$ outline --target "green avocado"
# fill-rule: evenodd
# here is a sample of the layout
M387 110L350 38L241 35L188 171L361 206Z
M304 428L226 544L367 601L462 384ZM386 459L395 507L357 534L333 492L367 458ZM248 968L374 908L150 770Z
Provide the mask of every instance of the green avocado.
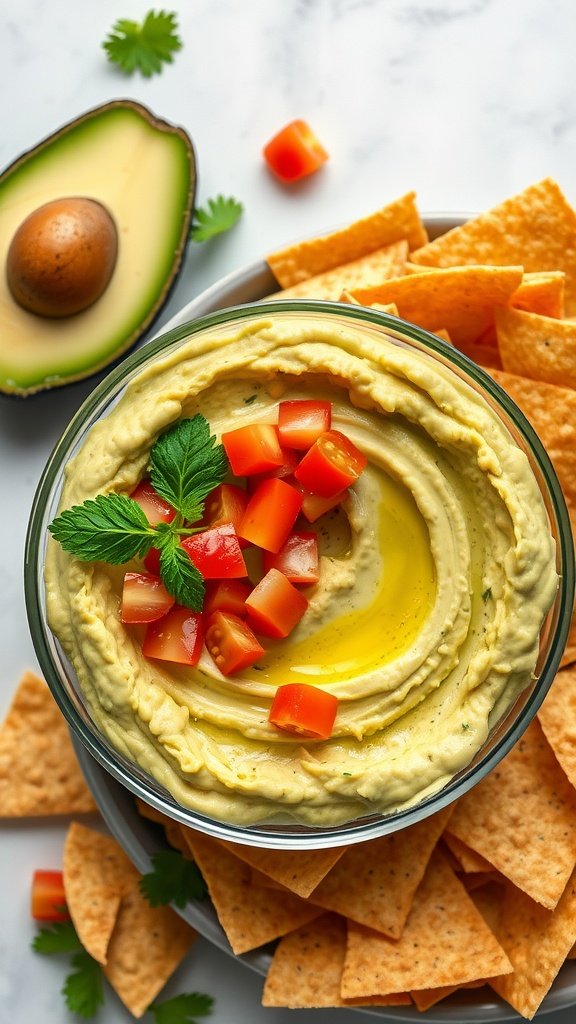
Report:
M196 164L193 144L185 131L156 118L147 108L130 100L115 100L92 110L69 123L11 164L0 177L0 370L0 392L24 396L86 378L115 361L144 335L165 303L182 265L193 212L196 182ZM25 219L45 204L67 197L94 199L110 213L117 231L117 250L111 276L102 293L88 307L71 315L47 316L26 310L14 297L8 281L7 260L13 238Z

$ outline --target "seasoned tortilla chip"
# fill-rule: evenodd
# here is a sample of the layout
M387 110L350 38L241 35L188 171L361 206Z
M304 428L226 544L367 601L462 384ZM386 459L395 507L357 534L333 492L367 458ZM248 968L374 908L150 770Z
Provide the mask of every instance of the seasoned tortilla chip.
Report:
M497 267L483 266L451 267L432 273L413 274L392 279L372 288L351 290L352 297L367 306L376 303L396 303L400 317L431 331L444 327L455 345L474 341L494 320L495 310L506 305L523 278L522 266Z
M498 880L489 882L472 890L471 897L486 923L493 933L498 937L498 933L502 911L504 887L510 884L506 880L499 876Z
M485 369L502 369L502 361L497 347L490 344L471 342L459 343L459 349L477 364Z
M514 968L514 974L488 980L497 993L524 1017L532 1019L576 940L576 873L569 880L555 911L547 910L510 885L506 889L498 933L498 937Z
M0 818L53 815L65 815L96 812L97 808L85 782L76 758L65 721L55 702L45 681L31 672L26 672L21 679L6 717L0 729Z
M423 880L416 893L411 911L400 939L395 940L353 922L349 923L347 948L342 977L341 993L346 998L457 985L510 971L511 966L504 952L442 854L437 850L433 854Z
M511 298L510 305L517 309L535 313L545 316L562 319L564 315L565 272L561 271L549 271L543 272L525 273L520 286Z
M576 789L576 667L558 672L550 689L538 713L538 718L547 739L569 781Z
M504 370L536 380L576 389L576 322L568 320L559 320L511 308L496 310L496 321L498 344Z
M483 856L508 879L547 908L553 908L559 900L576 863L576 792L564 775L536 719L530 725L514 748L491 773L459 801L447 830Z
M338 912L349 919L395 938L400 936L409 913L416 890L423 877L432 852L450 817L452 810L450 806L414 825L389 835L348 847L341 858L311 895L311 901L327 909Z
M338 301L342 290L368 286L403 273L408 251L408 243L404 238L389 245L361 257L309 278L291 287L279 291L266 298L273 299L310 298Z
M410 192L367 217L361 219L340 230L287 247L268 256L267 261L274 275L282 288L288 288L319 274L359 258L403 239L407 240L410 249L424 245L426 240L426 234L416 206L414 192Z
M447 986L435 988L419 990L411 993L412 998L419 1011L423 1012L430 1008L460 989L466 989L482 987L485 983L484 979L480 979L463 985Z
M266 874L273 880L302 898L308 897L325 876L345 852L345 847L315 850L299 851L264 849L250 847L228 841L220 841L226 849L252 867Z
M483 214L454 229L411 254L411 261L419 265L442 267L476 264L508 265L520 262L528 272L559 270L566 273L565 303L567 317L576 314L576 215L555 182L549 178L535 184Z
M228 850L220 842L188 828L185 834L195 861L203 876L220 922L233 950L237 954L245 952L283 935L320 916L321 910L292 893L253 885L251 878L251 868Z
M447 832L443 837L444 841L458 862L464 872L489 872L493 870L493 867L486 858L481 856L469 847L461 840Z

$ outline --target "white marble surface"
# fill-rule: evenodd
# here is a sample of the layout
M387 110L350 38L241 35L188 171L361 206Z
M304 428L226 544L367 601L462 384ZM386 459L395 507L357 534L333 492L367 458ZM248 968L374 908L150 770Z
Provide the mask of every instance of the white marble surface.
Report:
M244 201L246 213L235 231L208 247L191 246L181 278L161 322L223 274L279 245L362 215L413 187L423 210L482 209L548 174L557 179L571 201L576 204L576 92L574 88L574 39L576 20L573 0L243 0L175 0L184 48L159 77L127 79L107 63L99 44L117 17L141 18L147 9L145 0L20 0L0 3L0 167L72 117L110 98L133 96L167 119L186 126L196 143L200 173L198 201L222 191ZM25 528L34 489L52 445L91 385L86 384L24 402L0 401L0 566L0 713L4 712L21 671L36 664L24 612L22 569ZM34 867L59 866L65 822L16 823L0 827L0 1024L60 1024L67 1019L59 994L63 970L28 951L33 928L28 915L29 880ZM333 1013L274 1011L260 1008L260 979L201 941L169 987L171 993L184 989L206 990L217 997L213 1024L299 1021L303 1024L329 1024ZM300 187L286 190L268 175L260 158L261 146L287 119L307 117L332 155L327 167ZM111 995L100 1021L123 1024L130 1018ZM369 1019L349 1010L339 1012L341 1024ZM573 1010L549 1016L550 1024L569 1024Z

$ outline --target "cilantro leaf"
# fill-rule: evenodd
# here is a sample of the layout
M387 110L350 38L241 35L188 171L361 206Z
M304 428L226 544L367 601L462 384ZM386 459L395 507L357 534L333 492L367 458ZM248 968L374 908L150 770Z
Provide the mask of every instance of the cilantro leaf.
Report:
M94 1016L104 1001L103 980L101 965L84 950L73 956L72 961L73 970L66 979L62 990L68 1010L77 1015L86 1018Z
M110 33L102 45L110 61L117 64L124 73L131 74L138 69L145 78L161 72L163 63L173 63L173 53L182 48L182 42L177 33L177 15L172 12L150 10L141 23L128 19L120 19L114 24Z
M243 204L232 197L226 197L219 195L214 199L207 199L207 208L196 208L195 213L196 222L191 229L190 236L193 241L200 243L208 240L215 236L231 229L239 219L243 211Z
M205 886L197 867L192 861L185 858L178 852L174 850L165 850L152 854L153 871L142 876L140 883L141 892L147 899L152 907L173 903L180 908L184 908L190 899L202 899L205 894Z
M160 1003L153 1003L149 1008L155 1019L156 1024L195 1024L195 1018L207 1016L211 1013L214 1001L212 997L199 993L184 993Z
M107 495L102 495L66 510L56 517L47 528L65 550L81 560L88 561L103 561L113 564L121 564L138 555L146 554L156 537L156 531L150 526L142 509L137 502L125 495L112 493Z
M57 923L41 928L34 938L31 945L34 951L46 955L78 952L83 949L73 924L71 921Z
M180 604L195 611L202 611L205 593L204 579L185 550L181 547L177 536L173 534L166 534L167 540L162 544L160 556L160 575L167 590L176 600Z
M215 443L215 437L210 434L209 424L200 413L190 418L181 420L158 439L152 448L150 459L150 475L152 484L156 491L179 511L184 519L194 522L202 516L204 499L223 479L229 467L223 446Z

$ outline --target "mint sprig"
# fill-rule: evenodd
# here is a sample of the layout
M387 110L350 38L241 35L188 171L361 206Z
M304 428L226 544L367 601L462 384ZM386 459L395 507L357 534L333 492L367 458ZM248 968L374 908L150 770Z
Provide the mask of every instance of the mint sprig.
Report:
M123 564L138 556L143 557L153 546L160 550L160 575L168 591L179 603L196 611L201 610L204 597L204 582L200 573L180 544L180 537L191 533L191 525L202 517L205 497L223 480L229 466L222 445L217 444L204 417L198 414L193 417L181 420L160 437L152 447L150 455L150 478L155 490L176 509L177 515L172 522L151 526L139 504L127 495L117 494L99 495L60 513L48 527L52 535L68 553L82 561L100 561L112 564Z

